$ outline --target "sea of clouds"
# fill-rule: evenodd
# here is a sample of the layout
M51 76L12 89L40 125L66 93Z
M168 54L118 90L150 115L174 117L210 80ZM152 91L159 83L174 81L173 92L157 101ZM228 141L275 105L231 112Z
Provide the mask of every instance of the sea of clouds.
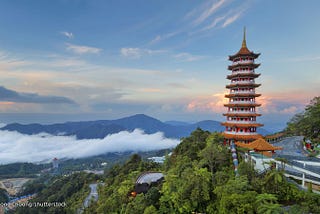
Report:
M109 152L140 151L150 151L175 147L180 141L176 139L169 139L164 137L162 133L159 132L154 134L146 134L141 130L137 129L132 132L123 131L115 134L109 135L102 139L89 139L77 140L75 136L55 136L44 133L33 135L27 135L11 131L0 131L0 164L5 164L19 162L38 162L46 160L50 160L55 157L60 158L77 158L88 157L103 154Z

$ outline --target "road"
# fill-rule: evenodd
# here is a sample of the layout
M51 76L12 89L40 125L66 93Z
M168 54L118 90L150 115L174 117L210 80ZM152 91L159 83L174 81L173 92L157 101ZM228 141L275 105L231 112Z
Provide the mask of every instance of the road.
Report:
M283 150L280 150L276 151L276 153L275 157L281 157L287 159L288 163L298 167L303 168L315 173L320 174L320 165L319 167L320 159L318 158L312 157L308 157L306 152L303 149L303 147L301 143L304 137L300 136L294 136L292 137L288 137L284 139L277 143L273 144L275 146L279 146L283 147Z
M272 145L277 146L279 146L283 148L283 150L280 150L276 151L276 154L280 156L288 156L301 157L305 157L304 152L302 147L301 142L303 139L303 137L301 136L296 136L292 137L289 137L285 138L279 142Z
M94 184L90 184L89 186L91 190L89 194L85 200L83 204L84 208L87 208L90 204L92 200L95 201L99 200L98 199L98 195L97 188L98 184L96 183L92 183Z

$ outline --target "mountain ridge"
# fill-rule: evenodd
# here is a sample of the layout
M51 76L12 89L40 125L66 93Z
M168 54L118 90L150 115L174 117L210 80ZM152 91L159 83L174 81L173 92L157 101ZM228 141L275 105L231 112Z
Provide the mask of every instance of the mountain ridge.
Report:
M132 131L135 129L142 129L147 134L152 134L158 132L163 132L164 136L168 138L179 138L188 136L192 131L199 127L199 128L213 132L215 131L220 132L224 130L224 127L218 121L210 120L205 120L190 124L184 122L176 121L172 123L163 122L155 118L142 114L137 114L131 116L113 120L80 121L76 122L69 122L46 125L42 125L37 123L22 125L24 124L15 123L9 124L1 128L0 130L16 131L23 134L38 134L43 132L55 135L61 135L68 136L75 135L79 139L86 139L103 138L108 135L117 133L123 131ZM269 132L263 129L259 129L259 134L268 134Z

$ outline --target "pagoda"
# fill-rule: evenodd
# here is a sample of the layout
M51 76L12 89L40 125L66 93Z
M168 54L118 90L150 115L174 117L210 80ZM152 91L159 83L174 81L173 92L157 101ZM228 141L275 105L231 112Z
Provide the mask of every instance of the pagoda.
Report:
M260 53L255 53L247 49L245 28L243 38L241 49L236 54L229 56L229 60L233 63L227 67L231 72L231 74L227 75L227 79L230 80L230 84L226 85L226 88L229 89L229 93L224 96L228 99L228 103L224 105L227 109L227 112L222 115L226 116L226 122L221 123L225 126L224 137L224 143L229 145L232 141L235 142L249 143L257 139L263 137L256 132L258 127L264 125L257 123L256 118L261 115L256 112L256 108L261 105L256 102L256 98L262 94L256 94L256 88L262 85L255 83L255 79L261 75L254 71L261 65L254 62L259 57Z

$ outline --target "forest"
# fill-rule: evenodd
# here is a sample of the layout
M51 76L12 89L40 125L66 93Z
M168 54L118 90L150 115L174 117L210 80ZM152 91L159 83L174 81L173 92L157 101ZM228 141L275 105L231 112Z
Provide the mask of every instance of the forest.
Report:
M292 119L288 122L286 130L289 134L296 135L302 135L309 139L313 142L317 144L320 144L320 97L315 97L310 101L309 105L307 105L304 111L295 115Z
M320 196L310 191L301 191L295 184L287 181L282 172L274 169L264 174L257 174L251 165L240 160L239 171L240 176L235 176L231 160L231 155L228 149L222 145L222 136L217 133L210 133L197 128L189 137L183 139L181 143L174 150L163 166L155 166L134 156L122 167L117 166L108 172L104 187L100 189L101 198L96 204L88 209L86 213L205 213L319 213L320 207ZM160 185L152 188L145 194L139 194L135 197L128 197L127 193L132 191L134 181L142 171L162 171L165 175L165 181Z

